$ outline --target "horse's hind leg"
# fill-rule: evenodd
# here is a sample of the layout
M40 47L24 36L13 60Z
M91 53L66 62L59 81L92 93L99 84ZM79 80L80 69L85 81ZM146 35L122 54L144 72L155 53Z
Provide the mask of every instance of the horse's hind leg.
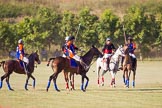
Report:
M10 74L6 73L1 77L0 84L0 89L1 89L3 85L3 81L7 76L8 78L8 75Z
M11 87L9 81L10 76L9 74L6 78L6 82L9 90L14 91Z
M53 77L54 87L56 91L60 92L60 91L57 86L56 81L58 74L59 73L55 73Z
M31 75L31 77L33 80L33 87L35 90L36 81L33 75Z
M47 92L50 86L51 81L53 78L54 74L52 74L49 78L48 84L46 90Z
M27 74L27 76L25 86L25 90L28 90L27 86L28 84L29 79L31 75L32 74Z

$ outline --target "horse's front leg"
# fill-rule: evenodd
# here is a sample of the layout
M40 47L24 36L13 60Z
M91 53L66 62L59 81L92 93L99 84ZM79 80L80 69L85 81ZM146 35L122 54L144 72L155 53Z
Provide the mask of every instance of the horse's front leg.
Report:
M115 76L116 72L112 71L110 71L112 78L110 85L111 87L115 87Z
M33 80L33 88L35 89L36 82L35 78L31 73L31 77Z
M84 91L85 91L84 88L84 75L82 75L82 76L81 80L82 78L81 84L82 82L81 86L81 90Z
M124 85L126 85L125 74L125 70L123 70L123 81Z
M134 89L135 87L135 80L136 70L133 70L133 80L132 85Z
M129 79L128 70L125 70L125 76L126 80L125 83L126 87L130 88L129 87Z
M86 81L87 79L85 86L85 91L87 87L89 82L89 78L85 75Z
M29 79L31 75L32 74L27 74L27 76L25 86L25 90L28 90L27 86L28 84Z
M97 82L99 88L100 86L100 69L102 68L98 67L97 68Z

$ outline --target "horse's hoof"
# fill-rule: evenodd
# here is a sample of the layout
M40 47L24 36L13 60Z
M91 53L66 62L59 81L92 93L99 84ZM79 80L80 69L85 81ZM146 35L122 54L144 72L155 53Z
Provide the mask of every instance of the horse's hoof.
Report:
M84 89L81 91L86 92L86 90Z
M102 86L104 86L104 83L102 83Z
M15 90L11 88L11 89L8 90L13 91Z
M28 91L28 88L25 88L26 91Z
M60 90L58 89L55 91L60 92Z
M48 93L48 88L46 90Z

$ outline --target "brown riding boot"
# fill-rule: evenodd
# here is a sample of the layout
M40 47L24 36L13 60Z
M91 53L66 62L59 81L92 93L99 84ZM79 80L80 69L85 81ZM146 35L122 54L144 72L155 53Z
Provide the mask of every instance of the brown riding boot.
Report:
M88 71L90 67L85 63L84 64L83 60L80 60L80 63L82 67L83 67L85 71Z

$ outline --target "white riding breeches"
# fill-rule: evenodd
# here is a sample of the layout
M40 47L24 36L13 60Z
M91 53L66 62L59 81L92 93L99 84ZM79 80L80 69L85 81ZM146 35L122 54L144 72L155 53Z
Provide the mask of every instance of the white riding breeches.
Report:
M104 54L103 58L108 58L113 54Z
M29 59L27 57L23 57L23 60L21 60L27 64L29 63Z
M66 58L66 55L64 54L63 53L62 57Z
M135 54L129 53L130 56L134 58L136 58Z
M76 55L75 54L72 58L76 60L76 61L80 61L81 60L80 56Z

